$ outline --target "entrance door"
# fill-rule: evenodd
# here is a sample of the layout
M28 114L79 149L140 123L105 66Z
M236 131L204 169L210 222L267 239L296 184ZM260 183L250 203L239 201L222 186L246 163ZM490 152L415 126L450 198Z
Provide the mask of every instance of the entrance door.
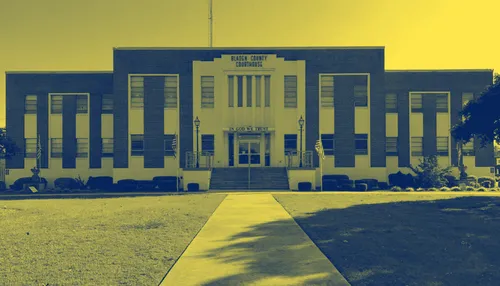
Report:
M244 140L239 142L238 165L242 167L248 167L248 165L255 167L261 166L260 142L256 140L249 141Z

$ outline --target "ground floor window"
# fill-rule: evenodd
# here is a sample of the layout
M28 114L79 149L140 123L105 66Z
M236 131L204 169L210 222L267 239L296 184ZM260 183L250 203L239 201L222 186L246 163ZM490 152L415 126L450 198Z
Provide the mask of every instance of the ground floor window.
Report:
M214 155L214 135L212 134L203 134L201 135L202 147L201 145L202 149L201 151L204 153L208 153L212 155Z
M36 158L36 154L37 140L36 138L26 138L25 141L25 158Z
M113 138L102 138L102 157L113 157L113 147L114 141L113 143Z
M360 155L367 155L368 153L368 135L366 134L355 134L355 154Z
M397 156L398 154L398 137L386 137L386 156Z
M423 138L421 137L411 137L411 155L414 156L422 156L423 154Z
M333 156L334 154L334 145L335 147L334 140L334 134L321 134L321 142L323 146L324 151L324 155L329 156Z
M79 158L87 158L88 156L88 139L86 138L78 138L76 144L77 142L77 152L76 157Z
M63 139L61 138L51 138L51 157L54 158L62 158L63 146Z
M440 156L448 156L448 138L447 136L445 137L437 137L437 154Z
M285 154L288 154L290 152L296 152L297 150L297 134L285 134L284 137L284 150Z
M131 137L131 155L134 156L143 156L144 152L144 135L140 134L132 134Z

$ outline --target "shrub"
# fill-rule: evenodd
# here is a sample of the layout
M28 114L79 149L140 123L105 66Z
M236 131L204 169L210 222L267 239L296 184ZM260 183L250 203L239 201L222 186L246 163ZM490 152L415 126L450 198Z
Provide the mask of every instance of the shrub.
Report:
M130 179L125 179L117 181L117 186L116 186L118 191L129 191L136 190L138 185L136 180Z
M478 188L474 191L481 192L485 192L488 190L486 188L482 187Z
M1 181L0 182L0 191L5 191L6 190L6 186L5 182Z
M73 178L57 178L54 182L54 184L55 188L59 188L64 190L66 189L70 189L70 190L79 188L79 185L77 181Z
M466 189L467 192L474 192L475 190L475 188L470 186L467 186Z
M455 176L451 175L446 175L445 177L447 181L447 187L451 188L452 187L458 186L458 181Z
M443 168L439 166L437 156L427 156L420 160L420 164L414 167L410 164L410 168L416 175L416 182L419 187L426 188L430 188L435 187L439 188L447 185L448 181L445 177L451 175L452 166L450 166Z
M390 190L390 191L395 192L401 192L402 190L402 188L398 186L393 186Z
M452 190L448 187L443 187L439 190L443 192L448 192Z
M23 189L23 185L26 184L32 184L34 183L32 177L23 177L18 179L13 183L15 184L10 185L10 189L19 191ZM48 181L44 178L41 178L41 183L47 186Z
M386 182L379 182L378 184L378 188L381 190L388 190L389 188L389 184Z
M436 188L429 188L425 191L432 192L436 192L439 190Z
M490 188L495 187L495 183L496 183L495 179L493 177L483 176L478 178L478 182L481 186Z
M298 191L311 191L312 189L312 183L310 182L299 182L298 185Z
M147 191L151 191L155 189L156 185L156 184L154 181L150 180L138 180L137 183L137 188L138 190Z
M181 190L182 186L180 182L180 178L178 178L174 176L158 176L153 178L153 180L156 184L160 190L167 191L176 191L177 189L177 183L178 185Z
M369 190L374 190L378 189L378 180L374 179L363 179L359 180L356 180L355 183L356 185L361 184L367 184L368 191Z
M388 177L389 181L389 184L393 186L398 186L402 188L410 187L414 186L414 179L412 175L410 174L404 174L400 171L397 172L399 173L394 173L389 175Z
M89 177L88 182L87 180L87 185L89 189L109 190L113 189L113 178L108 176L101 176L97 177Z
M414 192L415 191L414 188L410 187L409 187L404 190L407 192Z
M368 189L368 184L364 183L360 183L356 184L356 188L355 186L356 191L368 191L369 187Z
M423 192L426 190L423 188L417 188L416 191L419 192Z
M450 191L455 192L460 192L461 191L460 187L454 187L450 189L452 190Z
M193 191L199 191L199 184L197 183L188 183L187 186L188 192Z

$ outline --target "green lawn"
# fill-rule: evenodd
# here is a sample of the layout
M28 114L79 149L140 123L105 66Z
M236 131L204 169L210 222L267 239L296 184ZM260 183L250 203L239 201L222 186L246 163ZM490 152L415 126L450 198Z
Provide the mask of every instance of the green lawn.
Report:
M353 285L500 285L500 196L477 195L466 197L462 194L450 194L360 193L354 194L309 195L274 195L277 199L346 278Z
M195 195L122 198L90 199L4 200L0 200L0 285L157 285L186 247L225 197L221 194L201 194Z

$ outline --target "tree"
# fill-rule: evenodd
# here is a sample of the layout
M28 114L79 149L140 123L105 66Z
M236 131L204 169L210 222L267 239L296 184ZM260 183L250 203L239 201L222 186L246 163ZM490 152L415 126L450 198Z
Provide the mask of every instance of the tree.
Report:
M478 138L479 143L482 148L493 141L500 142L500 74L495 74L493 83L484 90L478 98L469 102L460 113L459 116L464 118L460 123L454 126L451 131L453 137L459 142L463 144L467 143L474 137Z
M0 158L10 158L20 151L19 147L7 136L5 128L0 128Z
M416 174L416 182L419 187L424 188L430 188L435 187L439 188L447 185L448 181L446 176L451 176L452 166L448 166L444 168L440 167L438 163L438 156L427 156L420 160L420 164L416 167L410 165L410 169Z

